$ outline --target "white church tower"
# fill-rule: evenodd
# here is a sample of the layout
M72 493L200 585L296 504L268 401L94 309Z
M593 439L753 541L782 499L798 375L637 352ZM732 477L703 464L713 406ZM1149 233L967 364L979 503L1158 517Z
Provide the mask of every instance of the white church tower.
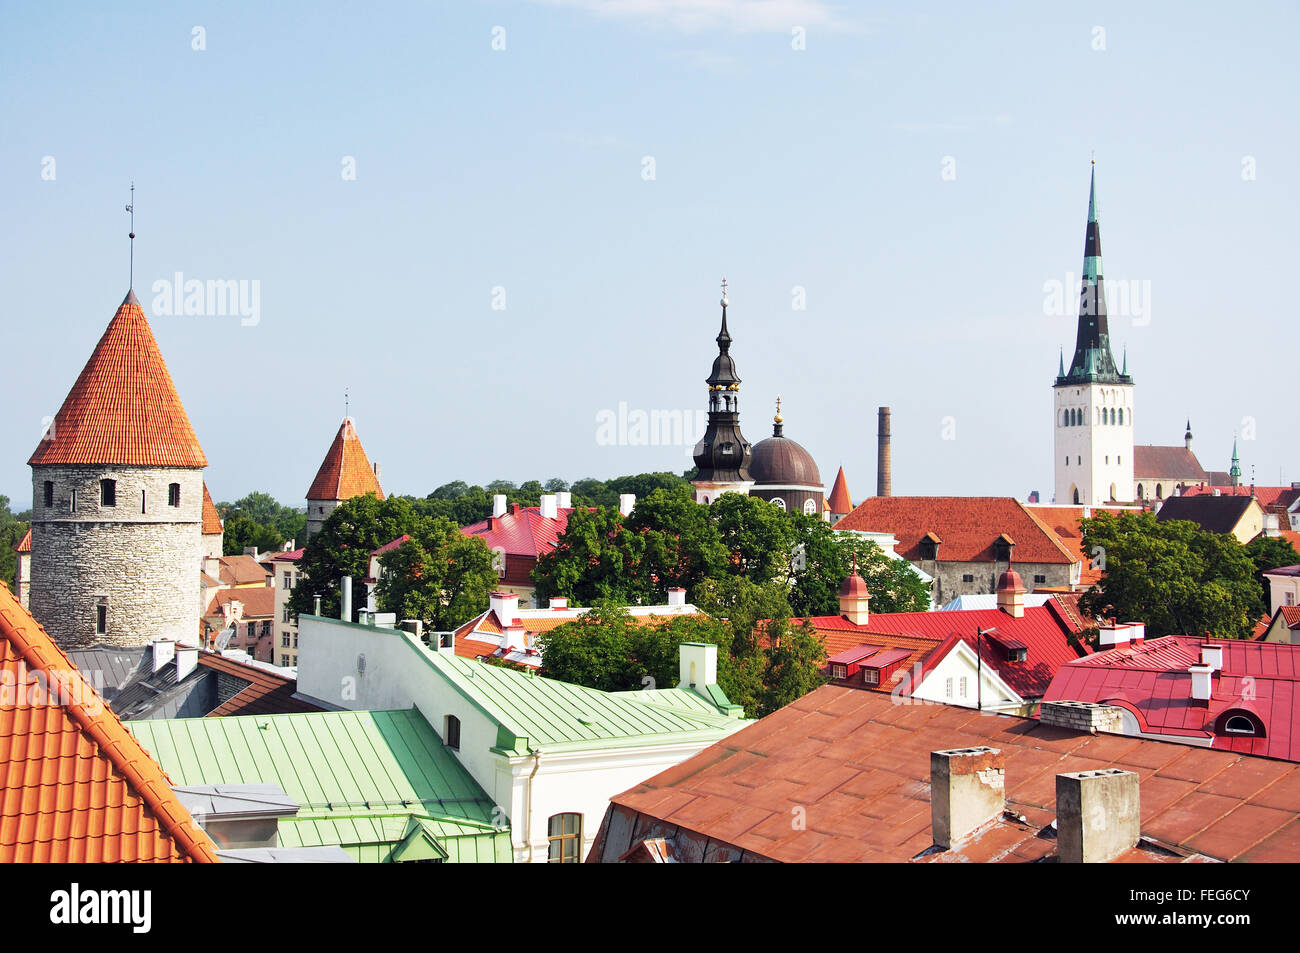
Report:
M1064 504L1098 505L1134 502L1133 379L1127 374L1126 359L1123 370L1117 369L1110 344L1104 293L1100 232L1095 197L1095 168L1090 190L1076 347L1068 373L1062 357L1054 387L1055 503Z

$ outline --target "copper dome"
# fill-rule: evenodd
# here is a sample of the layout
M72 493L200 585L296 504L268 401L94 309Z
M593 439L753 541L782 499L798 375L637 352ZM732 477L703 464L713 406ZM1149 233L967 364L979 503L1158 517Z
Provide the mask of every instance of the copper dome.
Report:
M810 453L798 443L783 436L772 436L761 441L753 447L749 471L757 485L776 485L783 486L802 485L820 487L822 483L818 469Z

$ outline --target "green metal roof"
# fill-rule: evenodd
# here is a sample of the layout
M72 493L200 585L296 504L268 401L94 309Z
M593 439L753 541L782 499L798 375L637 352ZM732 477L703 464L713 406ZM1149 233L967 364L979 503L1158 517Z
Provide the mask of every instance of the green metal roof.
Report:
M610 693L549 679L518 670L420 649L425 658L462 694L499 725L496 749L506 755L523 755L541 746L548 749L608 747L611 741L624 745L651 745L707 739L716 740L743 725L737 706L731 705L720 691L721 705L683 688Z
M282 847L340 845L358 860L374 862L437 856L444 851L451 862L511 861L510 833L496 807L416 709L401 711L336 711L293 714L143 721L130 724L131 730L177 784L276 783L301 805L297 817L278 822Z

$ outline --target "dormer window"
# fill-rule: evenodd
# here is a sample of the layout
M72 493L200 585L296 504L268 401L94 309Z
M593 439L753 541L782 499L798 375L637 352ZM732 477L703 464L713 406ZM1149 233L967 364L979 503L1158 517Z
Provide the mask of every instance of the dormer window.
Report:
M1221 735L1229 735L1251 737L1265 737L1264 726L1254 714L1240 709L1226 711L1219 716L1217 733Z
M1240 715L1229 717L1226 722L1224 728L1225 733L1234 734L1255 735L1255 727L1252 721L1247 717Z
M451 715L447 715L445 725L445 743L447 747L455 750L459 750L460 744L460 722L457 716Z

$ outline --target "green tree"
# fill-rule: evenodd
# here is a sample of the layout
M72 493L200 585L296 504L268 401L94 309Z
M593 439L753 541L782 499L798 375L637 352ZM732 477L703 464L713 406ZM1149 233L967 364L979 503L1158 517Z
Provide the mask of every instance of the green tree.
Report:
M223 520L223 555L241 555L246 547L256 547L259 552L275 552L285 542L285 538L272 526L268 526L242 515L232 515Z
M1260 588L1255 577L1255 567L1245 549L1232 535L1207 533L1190 521L1158 521L1152 513L1101 514L1081 521L1084 551L1097 553L1104 573L1100 582L1080 599L1081 608L1096 618L1143 621L1153 636L1169 634L1247 638L1263 611Z
M450 519L436 519L421 524L413 535L399 547L383 554L379 560L382 571L376 587L377 602L381 611L395 612L399 619L418 618L437 631L454 629L489 607L489 594L498 584L498 574L492 569L492 554L481 537L466 537Z
M16 515L10 511L10 501L7 496L0 494L0 580L11 587L14 583L17 565L17 555L14 550L29 528L31 523L21 517L25 516L30 517L30 512Z
M763 499L737 493L723 493L708 507L711 519L718 530L722 543L730 555L729 571L747 576L756 581L788 578L795 540L793 524L783 510Z
M796 626L774 620L767 625L768 647L764 650L765 666L759 718L782 708L825 683L827 679L823 672L826 661L825 642L808 621Z
M370 553L405 534L419 537L426 530L427 519L416 513L409 499L397 496L380 501L372 492L345 502L331 513L318 533L310 538L299 565L307 577L307 584L295 586L290 597L290 610L299 614L311 614L313 607L313 595L320 594L322 615L338 618L342 576L353 578L353 622L364 605L364 589L360 582L369 576Z
M792 613L785 584L777 581L757 583L747 577L726 574L705 579L690 598L693 604L706 613L729 622L733 637L732 654L737 657L747 657L759 651L766 634L766 624L776 622L778 633L784 630L780 628L790 620Z
M470 488L464 481L456 480L440 486L429 495L429 499L444 500L453 500L465 494Z
M561 478L550 478L544 485L545 492L550 493L564 492L569 490L569 483Z
M565 533L560 536L554 549L538 557L532 576L536 589L537 605L554 596L568 597L574 606L591 606L600 602L613 601L626 605L637 602L644 593L637 571L643 545L638 535L627 530L617 509L599 508L595 510L577 509L570 516Z
M849 534L840 535L850 570L856 564L857 574L863 578L871 597L870 608L871 612L886 613L928 611L931 604L931 588L906 559L888 556L876 542ZM833 613L838 613L838 593Z
M725 575L727 566L727 552L706 508L672 489L658 488L637 502L626 523L628 530L640 536L643 548L636 574L647 602L658 604L666 602L668 588L680 587L692 594L706 578Z
M1300 564L1300 554L1286 538L1259 536L1249 542L1245 547L1246 554L1255 567L1255 574L1260 586L1263 600L1271 616L1277 607L1271 605L1271 587L1262 574L1266 571L1280 567Z

